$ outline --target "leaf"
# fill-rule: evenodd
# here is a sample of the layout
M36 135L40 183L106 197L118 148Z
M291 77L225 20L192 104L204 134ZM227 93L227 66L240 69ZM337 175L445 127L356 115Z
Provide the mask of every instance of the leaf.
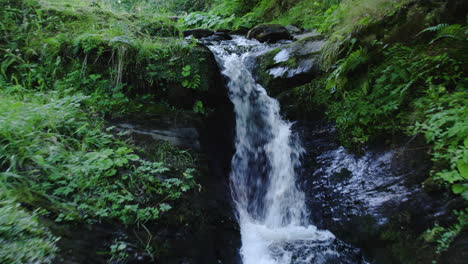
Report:
M468 200L468 190L466 191L465 191L461 194L464 199L467 200Z
M118 158L114 160L115 165L119 167L121 167L126 164L128 163L128 159L124 158Z
M169 204L163 203L159 206L160 211L164 212L168 211L172 208Z
M468 180L468 164L463 161L465 160L461 159L457 161L457 167L461 174L463 178Z
M121 243L117 248L118 251L122 251L126 249L127 245L123 243Z
M110 159L107 158L98 162L99 164L99 168L102 170L107 170L111 168L114 164L114 162Z
M125 157L129 160L133 161L137 161L141 158L137 155L135 154L131 154L129 155L128 155Z
M468 191L468 184L454 184L453 186L452 184L452 189L453 193L457 194L461 194L462 193Z

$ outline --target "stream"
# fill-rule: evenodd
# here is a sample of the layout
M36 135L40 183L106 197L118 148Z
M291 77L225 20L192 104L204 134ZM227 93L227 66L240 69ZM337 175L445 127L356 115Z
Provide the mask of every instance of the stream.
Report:
M281 117L279 104L276 99L269 97L265 89L256 82L250 71L257 55L281 44L270 45L236 36L232 40L208 43L208 47L213 52L226 79L230 99L234 105L236 126L235 147L236 151L231 163L230 186L241 235L241 257L244 264L268 264L345 263L367 263L356 255L357 250L343 250L347 245L337 239L331 231L318 229L311 221L310 213L306 204L306 196L297 177L297 172L301 167L301 156L305 153L299 137L291 128L292 124Z

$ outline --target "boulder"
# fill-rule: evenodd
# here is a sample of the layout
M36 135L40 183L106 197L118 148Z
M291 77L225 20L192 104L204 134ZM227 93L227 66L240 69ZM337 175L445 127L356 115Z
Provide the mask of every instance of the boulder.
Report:
M319 63L320 52L325 42L323 36L312 36L292 43L273 50L257 57L257 62L253 70L254 75L257 81L267 89L272 96L276 96L289 89L308 83L313 79L322 73Z
M183 31L184 38L185 37L192 36L197 39L200 39L206 37L212 36L215 33L212 31L207 29L199 28L200 29L195 29L187 30Z
M246 35L249 31L250 29L249 28L241 27L241 28L234 30L230 31L229 34L232 35Z
M211 41L218 41L227 40L231 40L232 38L228 33L221 31L217 31L212 35L205 38L204 39L204 40Z
M296 27L292 25L288 25L284 27L290 32L290 33L294 35L302 33L302 30L297 27Z
M247 37L250 39L256 39L260 41L261 42L275 42L279 40L284 40L291 39L291 35L289 31L284 26L276 24L261 24L253 28L247 33Z

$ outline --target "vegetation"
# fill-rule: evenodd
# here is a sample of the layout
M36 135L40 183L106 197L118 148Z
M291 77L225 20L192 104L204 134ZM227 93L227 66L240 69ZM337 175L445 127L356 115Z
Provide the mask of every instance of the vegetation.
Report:
M44 263L51 263L54 255L57 250L55 243L57 240L50 232L47 228L43 227L38 223L37 212L30 213L22 209L20 205L11 200L2 197L0 204L0 261L3 263L35 263L39 262Z
M432 155L433 169L423 185L425 190L436 191L443 196L463 200L450 223L438 223L422 234L403 234L398 223L382 236L390 240L403 242L394 246L395 251L401 252L411 240L434 247L439 255L450 248L451 243L467 229L468 171L468 106L466 56L467 34L466 15L447 18L443 7L435 3L412 0L132 0L0 0L0 180L0 263L51 263L59 250L57 244L61 235L57 228L100 223L144 227L149 223L161 223L171 210L183 220L184 208L189 206L188 194L196 191L199 164L196 157L167 143L161 143L149 150L138 148L126 136L107 124L105 119L150 112L165 115L185 114L202 116L210 113L206 99L213 77L213 69L207 66L211 54L193 39L183 39L181 31L190 28L206 28L222 30L247 30L260 23L276 23L310 30L315 29L328 37L321 55L323 74L310 83L291 89L296 104L307 114L319 108L336 125L341 141L346 147L358 151L375 142L391 143L402 139L409 140L423 136ZM109 249L110 261L125 261L128 257L127 242L116 239ZM156 249L146 243L143 247L154 257ZM402 261L411 258L405 253L397 253Z
M85 1L71 1L1 0L0 21L0 73L0 212L0 263L50 263L58 251L56 244L61 235L59 226L63 227L104 222L120 225L141 227L148 223L160 221L174 207L178 210L183 207L185 197L196 185L197 159L187 152L172 146L161 145L151 154L131 144L126 137L105 123L104 117L114 117L149 111L170 114L180 111L204 112L201 92L208 90L208 79L199 77L206 72L199 63L206 57L206 51L182 39L176 25L168 19L167 15L149 16L145 13L139 14L123 12L116 7L110 8L101 3L94 5ZM178 86L199 92L185 110L176 108L168 102L168 94ZM149 244L140 245L152 254L156 251ZM115 253L112 247L109 253ZM52 224L44 224L51 220Z

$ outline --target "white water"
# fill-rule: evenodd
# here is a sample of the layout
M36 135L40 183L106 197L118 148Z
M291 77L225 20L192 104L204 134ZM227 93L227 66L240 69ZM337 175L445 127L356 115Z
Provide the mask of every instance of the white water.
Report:
M253 54L272 48L255 41L236 36L232 41L225 41L208 46L215 55L224 75L228 78L229 96L235 107L236 121L236 152L232 162L232 170L230 175L232 194L236 206L242 241L241 255L244 264L289 264L324 263L328 256L339 255L329 246L335 238L331 232L317 229L309 220L309 214L306 208L304 194L297 185L295 172L300 164L300 156L303 150L291 129L291 124L281 118L279 103L269 96L263 87L256 83L248 69Z

